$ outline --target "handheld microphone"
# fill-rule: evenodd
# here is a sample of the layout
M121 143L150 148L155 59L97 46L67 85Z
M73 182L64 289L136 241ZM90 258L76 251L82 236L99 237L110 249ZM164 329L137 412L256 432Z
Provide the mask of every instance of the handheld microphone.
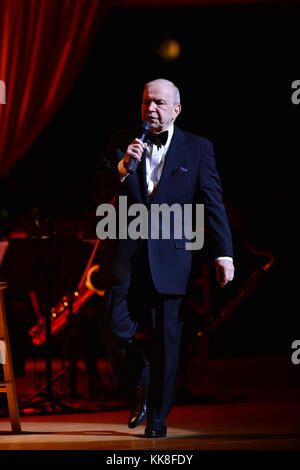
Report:
M145 121L144 121L142 125L142 133L139 138L143 143L146 139L148 134L149 134L151 125L149 122ZM131 158L128 164L127 168L127 172L130 174L135 174L139 162L140 161L135 158Z

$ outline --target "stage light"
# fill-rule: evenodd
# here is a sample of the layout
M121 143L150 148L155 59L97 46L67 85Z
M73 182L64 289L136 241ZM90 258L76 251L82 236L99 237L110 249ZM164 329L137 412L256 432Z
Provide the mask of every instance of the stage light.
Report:
M157 50L158 54L163 60L170 61L175 60L180 56L181 52L181 48L180 43L175 39L171 38L167 38L163 40L162 40L159 45Z

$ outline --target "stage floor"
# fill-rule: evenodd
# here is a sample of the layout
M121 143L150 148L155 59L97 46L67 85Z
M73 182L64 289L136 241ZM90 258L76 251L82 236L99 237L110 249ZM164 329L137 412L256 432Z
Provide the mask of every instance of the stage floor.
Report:
M0 450L137 450L251 450L300 450L300 406L295 407L293 403L282 405L278 403L250 404L244 404L206 406L196 405L175 406L168 420L168 437L158 439L147 439L143 437L144 425L132 430L128 429L126 423L128 416L128 411L90 413L84 414L25 417L21 417L22 433L18 435L11 435L9 421L1 418L0 425Z
M143 437L144 425L132 430L127 427L129 409L111 406L106 408L102 400L97 411L67 413L39 415L28 415L21 413L22 434L11 435L10 421L7 416L0 417L0 451L30 450L125 451L147 450L156 451L162 450L177 451L189 450L197 452L203 450L300 450L300 380L300 366L291 365L288 358L282 357L256 358L232 358L210 361L206 370L206 384L201 383L195 369L193 383L194 402L177 404L172 410L168 419L168 434L166 438L156 439L147 439ZM18 396L24 391L24 378L17 379ZM202 393L206 386L206 394Z

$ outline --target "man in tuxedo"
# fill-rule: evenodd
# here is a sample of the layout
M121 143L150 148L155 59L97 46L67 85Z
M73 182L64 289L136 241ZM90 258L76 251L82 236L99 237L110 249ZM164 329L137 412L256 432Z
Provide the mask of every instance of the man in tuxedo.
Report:
M168 239L160 238L134 239L122 236L112 241L114 245L109 265L110 286L107 292L106 322L108 333L108 343L111 362L120 386L135 388L137 400L128 421L128 427L133 428L146 421L145 438L164 437L167 432L166 419L172 406L175 391L183 321L182 301L186 293L191 269L192 250L187 248L185 234L180 238L175 237L173 226ZM122 131L113 136L93 185L93 198L97 204L114 199L117 213L120 209L120 196L126 196L128 207L135 203L143 204L150 211L153 204L166 204L170 207L176 203L182 207L199 202L204 204L205 227L211 235L214 245L217 280L223 288L234 276L233 254L231 235L223 202L221 185L215 164L212 144L206 139L179 129L174 123L181 110L179 89L171 82L164 79L158 79L145 84L142 101L142 119L151 124L149 138L144 142L137 137L137 131ZM150 350L147 356L140 349L136 334L141 321L150 334ZM139 163L135 174L129 174L127 168L131 159L136 159Z

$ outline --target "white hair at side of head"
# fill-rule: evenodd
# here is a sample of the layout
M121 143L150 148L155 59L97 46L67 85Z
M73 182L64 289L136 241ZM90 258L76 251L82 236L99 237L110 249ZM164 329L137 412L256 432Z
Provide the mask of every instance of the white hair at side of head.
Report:
M172 87L173 87L174 91L174 97L175 103L173 104L180 104L180 93L178 87L171 81L166 79L160 78L152 80L151 81L145 84L144 89L149 86L153 84L159 84L159 83L163 84L167 84Z

